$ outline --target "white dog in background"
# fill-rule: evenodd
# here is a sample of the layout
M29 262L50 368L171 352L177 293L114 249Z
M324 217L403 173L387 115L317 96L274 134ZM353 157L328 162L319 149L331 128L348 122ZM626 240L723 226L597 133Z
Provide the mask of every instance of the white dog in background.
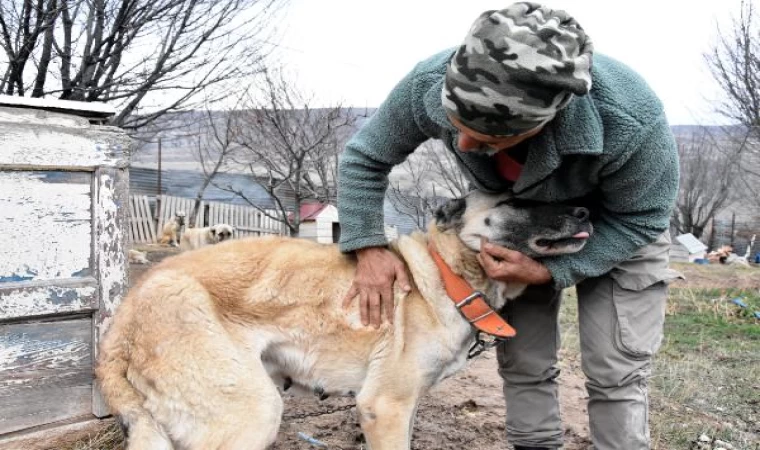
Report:
M185 231L181 238L180 248L183 250L189 250L196 249L201 247L218 243L232 238L234 232L234 228L227 224L218 224L213 226L200 228L190 228Z

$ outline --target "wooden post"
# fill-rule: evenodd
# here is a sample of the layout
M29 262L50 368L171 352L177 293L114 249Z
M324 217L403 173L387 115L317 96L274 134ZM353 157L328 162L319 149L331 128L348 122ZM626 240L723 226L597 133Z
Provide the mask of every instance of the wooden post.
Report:
M157 178L157 184L156 203L154 219L157 228L160 223L161 200L162 190L162 141L160 137L159 137L157 142L158 146L158 155Z
M160 137L158 139L158 159L157 182L157 197L162 194L162 141Z

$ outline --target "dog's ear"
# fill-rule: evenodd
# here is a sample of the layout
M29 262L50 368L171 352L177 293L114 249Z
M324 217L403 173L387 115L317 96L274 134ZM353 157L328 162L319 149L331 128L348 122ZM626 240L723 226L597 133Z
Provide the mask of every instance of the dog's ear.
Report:
M462 224L462 217L466 209L466 200L462 198L449 200L435 210L434 215L435 220L438 227L443 230L454 228Z
M216 229L213 225L209 230L212 236L216 236Z

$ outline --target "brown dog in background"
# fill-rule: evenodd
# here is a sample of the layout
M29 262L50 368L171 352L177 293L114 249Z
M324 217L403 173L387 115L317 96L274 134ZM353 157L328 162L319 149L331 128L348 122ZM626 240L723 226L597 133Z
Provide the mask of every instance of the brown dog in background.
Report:
M162 231L162 235L159 241L159 243L176 247L180 245L180 238L182 234L182 230L185 226L185 222L186 213L180 211L175 214L175 216L164 224Z

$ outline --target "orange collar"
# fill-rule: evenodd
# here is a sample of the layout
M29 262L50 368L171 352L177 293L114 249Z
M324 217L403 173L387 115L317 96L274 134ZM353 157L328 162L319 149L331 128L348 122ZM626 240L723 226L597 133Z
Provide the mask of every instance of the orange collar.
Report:
M499 314L494 311L486 301L483 293L474 290L466 280L454 273L436 250L433 242L429 240L429 251L438 268L442 278L446 292L462 315L479 331L500 339L514 337L516 332Z

